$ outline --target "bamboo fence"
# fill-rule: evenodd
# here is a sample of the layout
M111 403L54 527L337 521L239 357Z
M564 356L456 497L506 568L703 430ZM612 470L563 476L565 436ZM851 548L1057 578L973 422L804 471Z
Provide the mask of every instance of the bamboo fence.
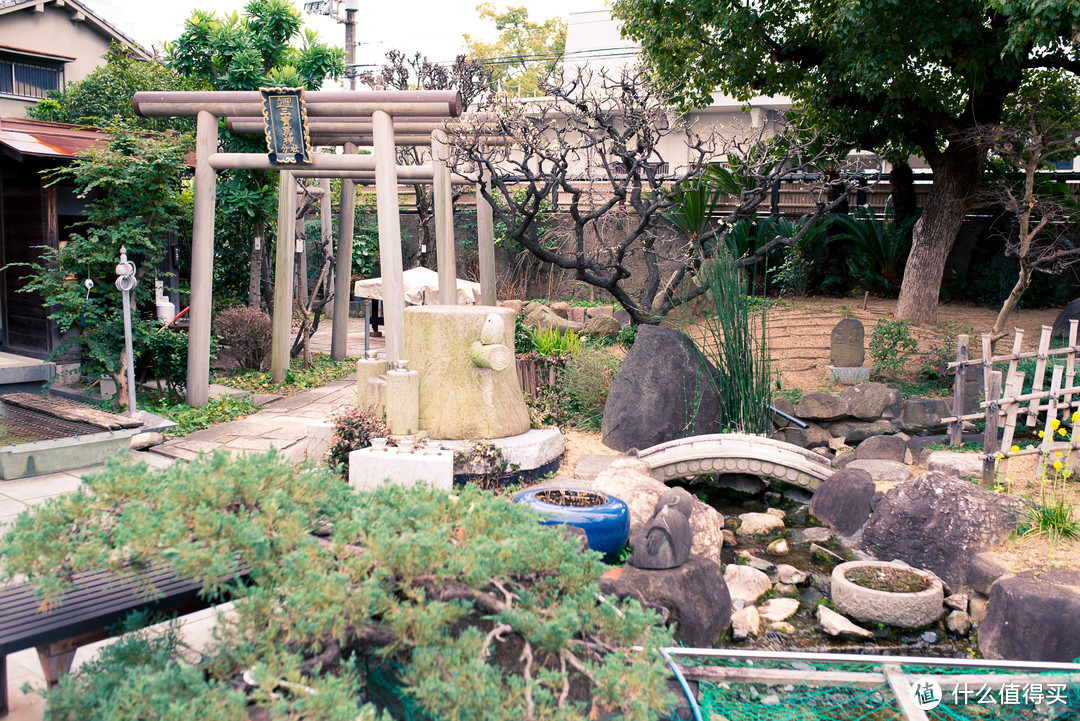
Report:
M942 418L949 426L949 444L956 445L961 442L963 422L985 419L983 443L983 482L987 484L1007 474L1010 459L1017 456L1039 455L1037 474L1041 475L1048 459L1065 457L1065 464L1080 448L1080 423L1073 422L1074 411L1080 408L1080 387L1076 386L1078 320L1071 320L1067 345L1050 350L1052 327L1043 324L1037 351L1021 352L1025 330L1016 328L1011 354L993 355L990 333L981 334L981 358L970 358L969 335L958 335L957 359L947 365L956 371L951 417ZM969 373L982 372L984 397L977 412L964 414L964 394ZM1027 427L1042 425L1040 442L1021 448L1014 444L1016 425L1022 420ZM1031 392L1022 393L1026 373L1018 371L1019 360L1036 359ZM1064 355L1065 364L1052 363L1050 359ZM1044 390L1047 371L1051 365L1049 389Z

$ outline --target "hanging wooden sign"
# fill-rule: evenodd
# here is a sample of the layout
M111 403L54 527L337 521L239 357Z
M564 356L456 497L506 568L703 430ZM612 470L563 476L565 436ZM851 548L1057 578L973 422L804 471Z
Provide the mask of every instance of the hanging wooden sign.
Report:
M312 162L310 154L310 143L304 94L304 88L260 88L266 139L270 163L291 163L308 164Z

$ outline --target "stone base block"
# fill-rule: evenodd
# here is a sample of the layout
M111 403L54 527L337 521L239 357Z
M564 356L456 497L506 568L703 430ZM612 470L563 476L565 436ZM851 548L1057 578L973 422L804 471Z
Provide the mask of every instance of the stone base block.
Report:
M862 367L838 367L829 365L827 368L836 382L845 385L853 385L860 382L869 381L870 369Z
M518 471L530 471L541 467L560 457L566 448L565 439L557 427L546 429L532 429L522 434L497 439L485 439L501 451L503 457L509 465L516 466ZM451 451L461 448L467 441L432 440L431 443Z
M326 455L335 427L334 423L328 420L323 420L308 425L304 442L305 446L304 457L313 461L322 461Z
M450 490L453 484L453 452L448 450L431 450L408 452L400 452L395 449L379 449L365 448L349 453L349 484L355 490L370 490L384 483L392 483L409 486L419 481L427 482L438 488Z

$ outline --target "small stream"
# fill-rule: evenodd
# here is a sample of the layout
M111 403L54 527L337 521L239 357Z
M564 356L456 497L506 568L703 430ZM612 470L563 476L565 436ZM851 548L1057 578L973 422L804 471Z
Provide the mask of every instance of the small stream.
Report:
M795 632L777 631L763 618L759 636L736 641L729 634L720 642L722 647L779 651L838 652L966 658L978 654L974 638L959 638L950 634L944 624L945 612L933 626L921 629L901 629L854 621L876 635L873 641L835 639L822 632L816 620L816 606L829 598L830 575L837 562L825 562L810 555L810 542L802 540L799 531L812 526L808 506L773 492L745 498L717 486L701 483L685 487L721 513L726 521L725 528L732 529L740 514L752 512L764 513L769 507L785 511L785 528L778 535L766 538L753 538L736 534L737 547L730 547L726 542L722 552L723 565L737 563L737 552L746 550L774 565L784 563L811 574L809 582L788 593L773 593L778 597L799 598L800 606L796 614L787 620ZM837 539L819 544L846 560L855 560L857 556ZM779 536L787 538L791 551L784 555L770 554L765 547ZM933 633L935 639L932 643L927 632Z

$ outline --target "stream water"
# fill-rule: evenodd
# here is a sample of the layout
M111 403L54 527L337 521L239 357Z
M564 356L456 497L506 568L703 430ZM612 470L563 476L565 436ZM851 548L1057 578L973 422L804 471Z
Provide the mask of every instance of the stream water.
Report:
M724 515L730 529L740 514L776 508L785 511L785 528L779 535L766 538L755 538L736 534L737 546L725 545L721 554L724 565L738 562L737 552L745 550L774 565L784 563L811 574L809 583L799 586L794 593L773 593L779 597L799 598L800 606L795 615L786 621L795 631L778 630L762 618L760 634L738 641L728 636L720 643L724 647L748 649L864 653L937 657L971 657L978 652L972 638L961 638L949 633L944 624L945 614L933 625L920 629L900 629L864 623L858 624L875 634L874 640L864 642L836 639L825 634L817 622L816 606L829 600L830 575L837 562L826 562L811 555L809 542L802 540L799 532L811 525L808 506L771 492L760 496L741 498L714 485L698 484L686 488ZM847 560L855 560L855 554L834 538L820 545ZM791 551L783 555L768 553L766 546L780 536L787 538Z

